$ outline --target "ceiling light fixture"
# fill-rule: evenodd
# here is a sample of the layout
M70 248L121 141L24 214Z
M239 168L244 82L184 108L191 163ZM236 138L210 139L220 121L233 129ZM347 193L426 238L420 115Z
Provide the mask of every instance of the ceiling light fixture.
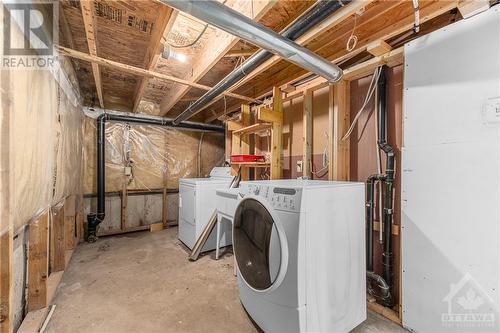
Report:
M170 45L166 44L164 44L164 48L162 54L162 58L169 60L174 59L179 62L184 63L187 61L187 57L185 54L174 51L172 47Z

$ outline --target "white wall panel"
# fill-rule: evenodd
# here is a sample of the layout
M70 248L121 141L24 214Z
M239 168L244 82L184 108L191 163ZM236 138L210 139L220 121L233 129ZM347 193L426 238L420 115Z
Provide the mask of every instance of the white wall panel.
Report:
M404 147L402 157L402 288L403 326L418 332L436 332L457 331L470 332L499 331L500 247L500 104L497 110L493 106L500 98L500 5L481 14L454 24L411 42L405 48L404 115Z

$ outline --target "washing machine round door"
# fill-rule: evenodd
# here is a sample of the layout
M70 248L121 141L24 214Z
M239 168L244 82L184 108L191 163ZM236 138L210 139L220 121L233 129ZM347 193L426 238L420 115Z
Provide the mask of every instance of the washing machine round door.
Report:
M235 212L233 230L233 247L237 263L241 276L250 287L256 290L265 290L271 287L278 276L281 264L281 246L275 222L267 209L257 200L250 198L242 201Z

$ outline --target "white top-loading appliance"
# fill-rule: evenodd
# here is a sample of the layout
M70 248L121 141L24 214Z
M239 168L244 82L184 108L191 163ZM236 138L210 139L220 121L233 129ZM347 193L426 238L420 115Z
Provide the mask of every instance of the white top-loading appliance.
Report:
M272 181L249 181L240 183L239 203L234 216L233 231L233 246L238 268L238 280L241 302L254 321L266 332L348 332L366 319L365 252L364 183L299 180L276 180Z
M231 167L216 167L211 170L209 178L183 178L179 180L179 218L178 237L189 249L193 248L198 238L207 224L216 206L216 198L215 191L218 189L228 188L232 180L231 171ZM223 230L223 236L220 241L220 246L224 246L231 245L231 225L225 227L229 230ZM215 249L216 241L216 237L215 232L212 232L202 250L207 251Z

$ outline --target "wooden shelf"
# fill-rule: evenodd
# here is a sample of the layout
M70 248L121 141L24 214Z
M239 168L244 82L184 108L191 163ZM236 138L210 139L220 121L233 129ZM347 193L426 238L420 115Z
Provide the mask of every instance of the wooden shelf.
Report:
M233 131L233 134L238 134L242 135L247 134L253 134L269 129L271 129L272 125L271 123L259 123L238 129Z
M232 162L232 165L237 165L245 167L259 167L263 168L271 166L270 165L270 163L266 162L239 162L241 163L236 162Z

